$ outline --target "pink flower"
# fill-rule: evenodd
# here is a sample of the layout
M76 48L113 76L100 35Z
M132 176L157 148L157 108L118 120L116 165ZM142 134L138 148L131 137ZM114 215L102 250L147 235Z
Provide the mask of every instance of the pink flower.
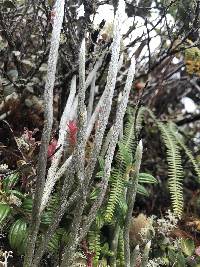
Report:
M59 142L54 138L53 138L50 143L48 147L48 152L47 153L48 157L51 157L55 152L57 146L57 142Z
M77 135L78 129L77 124L75 120L71 120L73 121L68 121L70 122L66 125L68 126L69 141L71 145L75 145L77 140Z

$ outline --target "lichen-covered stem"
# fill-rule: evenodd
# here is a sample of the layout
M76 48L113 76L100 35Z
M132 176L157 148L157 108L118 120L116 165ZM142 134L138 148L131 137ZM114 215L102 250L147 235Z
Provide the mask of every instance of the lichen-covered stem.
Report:
M85 169L84 171L85 159L85 155L86 135L87 113L85 103L85 92L86 88L85 85L85 39L83 39L80 50L79 57L79 80L78 101L78 115L77 113L78 119L77 117L78 123L78 132L77 136L76 155L76 170L79 181L80 182L82 183L84 179L84 175Z
M137 193L138 181L139 173L142 157L142 149L143 151L142 141L140 141L137 147L135 157L134 171L130 174L130 179L131 184L128 189L126 199L128 208L125 220L124 229L124 252L125 262L125 266L130 267L130 253L129 234L130 226L132 217L132 213L135 201L136 193Z
M103 102L105 97L105 92L106 94L105 89L104 91L98 102L98 104L97 104L93 113L88 122L88 124L86 134L86 139L88 139L89 138L94 126L95 122L96 122L99 115L99 111Z
M88 123L90 119L92 114L94 101L95 90L95 86L96 76L94 76L94 77L91 84L90 91L89 101L87 111L87 121Z
M102 53L102 54L96 63L92 71L89 73L87 78L86 81L85 85L86 89L90 86L93 80L102 64L103 60L105 56L106 52Z
M49 242L58 226L67 208L72 205L76 199L80 196L80 190L75 191L70 197L68 200L68 193L66 192L69 192L70 186L69 184L72 184L73 180L73 176L74 172L72 168L70 168L70 173L68 170L67 177L68 178L65 178L64 184L62 189L60 203L55 212L52 219L52 222L49 227L47 231L44 235L42 240L38 248L37 248L33 262L33 267L35 267L39 266L40 261L46 250Z
M60 221L63 215L66 208L69 204L68 200L67 202L68 193L71 187L73 181L74 173L77 172L79 180L83 180L84 176L84 159L85 139L86 115L81 114L85 112L85 106L84 102L85 98L85 40L83 40L80 51L79 60L79 80L78 103L78 122L79 132L78 136L76 149L75 154L72 155L71 159L68 164L68 169L66 177L65 177L61 195L60 204L55 213L51 224L40 246L35 259L34 267L38 264L44 252L49 241ZM61 119L61 124L65 123L64 118L63 121ZM73 226L71 231L73 233ZM77 220L76 216L74 220ZM82 210L85 207L83 206ZM83 214L81 213L80 217ZM72 235L72 233L69 234ZM80 208L79 211L80 213Z
M112 237L111 246L110 248L113 255L110 258L110 266L112 267L116 267L117 253L118 243L120 231L120 226L118 222L117 221L114 227L113 235Z
M106 136L105 139L104 143L103 143L100 155L103 159L105 155L108 148L110 142L112 138L113 132L113 128L112 126L109 130L109 131Z
M31 267L38 233L39 229L41 216L40 207L44 188L46 171L47 159L47 152L50 139L53 121L53 90L54 86L56 69L61 30L64 14L64 0L57 0L55 4L55 15L52 34L51 41L50 52L48 62L47 75L44 94L44 118L45 118L40 150L39 155L37 167L37 176L36 187L33 205L32 218L30 225L27 247L25 255L24 263L24 267Z
M76 161L75 168L77 176L79 182L80 194L80 198L79 205L75 208L74 213L74 218L72 224L71 230L69 236L69 240L64 250L63 259L61 265L61 267L71 266L73 262L73 258L76 248L78 244L77 239L78 241L78 234L84 208L86 203L87 189L85 185L85 172L84 168L85 162L85 155L86 133L87 114L84 100L85 102L85 89L86 91L85 82L85 39L83 39L79 55L79 80L78 103L78 127L79 129L77 139L77 144L75 153L75 157Z
M63 147L67 132L66 130L68 121L69 121L70 117L69 117L73 102L75 97L76 89L76 76L74 76L71 83L70 92L66 105L61 118L59 129L59 135L57 147L59 148L58 150L52 159L51 165L48 171L47 178L45 184L44 191L42 199L41 207L40 208L41 212L43 211L48 201L53 188L55 184L58 179L59 175L57 175L57 169L61 159L63 152ZM68 160L64 163L67 164Z
M108 182L111 170L111 166L116 146L123 121L128 102L129 94L131 89L134 76L135 72L135 60L133 59L130 67L129 70L124 90L123 95L121 101L118 105L116 115L116 120L113 126L112 138L111 138L107 151L105 159L104 176L103 174L102 180L100 186L100 191L99 195L92 206L87 219L84 223L82 229L80 236L80 238L83 238L87 232L91 224L94 220L96 216L97 211L100 207L104 199L108 184Z
M81 195L82 193L82 197L80 199L80 204L75 210L74 214L74 218L69 236L69 240L67 246L65 247L63 257L62 262L60 267L69 267L73 266L73 260L76 249L79 242L79 233L82 217L83 212L86 202L86 195L84 194L84 190L82 190Z
M124 0L120 0L114 22L114 31L113 29L114 34L112 46L111 57L111 61L109 67L106 86L104 93L104 97L99 113L98 125L96 131L93 149L92 149L90 158L87 170L86 171L86 175L88 178L88 180L90 180L94 170L101 147L103 138L110 113L111 109L113 95L116 82L116 80L118 69L118 65L120 50L121 37L122 35L121 31L122 23L121 18L125 11L125 5Z
M151 241L149 241L145 246L144 251L142 256L141 267L146 267L148 263L148 259L151 245Z
M132 267L136 267L137 265L137 261L140 251L139 245L138 245L133 249L135 250L131 251L130 256L130 266Z

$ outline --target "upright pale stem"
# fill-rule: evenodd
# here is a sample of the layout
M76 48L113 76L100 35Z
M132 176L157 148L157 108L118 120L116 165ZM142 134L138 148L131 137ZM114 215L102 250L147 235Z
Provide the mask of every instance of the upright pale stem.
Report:
M70 92L66 105L61 118L59 133L58 144L57 146L58 150L52 159L52 162L50 168L49 168L46 181L44 191L42 198L42 201L40 211L42 212L44 209L48 201L53 188L55 184L58 179L57 171L63 152L63 148L64 142L66 138L67 132L67 123L69 122L70 118L70 114L75 96L76 90L76 76L74 76L71 83ZM66 163L68 162L67 160Z
M60 39L61 30L64 14L64 0L57 0L55 6L55 16L53 26L53 30L52 34L50 52L48 62L47 76L46 81L44 95L44 125L38 161L37 168L37 176L36 187L33 205L32 218L30 225L27 247L25 255L24 263L24 267L31 267L38 233L40 224L41 214L40 208L41 204L44 187L45 181L46 170L47 160L47 153L48 147L50 140L53 121L53 90L54 86L56 69Z
M131 184L128 189L127 192L127 197L126 197L128 208L125 220L124 231L124 249L125 265L126 267L130 267L130 253L129 234L130 226L132 218L132 214L135 201L136 194L138 185L138 181L139 173L142 157L143 146L142 145L142 141L140 141L138 145L136 150L135 159L134 170L130 178Z
M119 0L118 10L117 11L114 22L114 31L113 29L114 34L112 46L111 57L111 61L109 67L106 86L104 93L104 98L102 102L102 104L99 111L99 115L98 124L95 136L94 145L92 150L90 159L86 173L89 181L93 173L101 147L103 138L108 121L111 109L113 95L116 82L117 75L118 69L118 65L120 50L121 39L122 33L121 34L122 22L121 18L124 14L125 10L125 5L124 0Z
M126 83L121 101L118 105L115 124L113 126L113 130L110 141L107 151L105 159L104 175L102 178L101 184L100 186L101 190L98 197L96 199L88 215L88 218L84 224L82 228L83 229L80 237L84 237L94 219L95 219L97 210L99 209L103 201L107 189L108 181L110 174L111 170L111 166L115 150L117 142L118 142L119 135L121 128L122 123L123 125L123 120L127 106L128 102L129 94L131 89L134 76L135 72L135 60L133 59L130 67L129 70L127 78Z
M149 254L151 245L151 241L149 241L145 246L144 251L142 257L141 267L146 267L148 263Z
M94 77L91 84L90 93L89 101L88 105L87 114L87 121L89 122L90 119L92 114L94 101L95 89L95 85L96 77Z

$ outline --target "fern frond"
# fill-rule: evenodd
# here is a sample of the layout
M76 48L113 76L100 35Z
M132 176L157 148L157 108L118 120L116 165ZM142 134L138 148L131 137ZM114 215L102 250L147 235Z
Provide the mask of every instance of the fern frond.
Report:
M177 143L177 141L174 136L171 132L169 128L162 123L158 121L152 111L147 108L143 108L147 111L158 127L161 133L161 136L166 147L167 151L168 173L169 179L168 184L169 182L169 189L171 197L172 205L175 214L176 214L180 216L182 214L183 208L183 171L180 152L180 148Z
M108 201L106 210L105 215L105 219L107 222L111 222L117 205L119 204L120 200L123 195L124 189L125 188L124 183L123 176L121 172L119 170L115 169L114 169L111 175L112 175L110 179L111 179L111 188Z
M54 194L50 199L48 204L43 214L42 215L41 219L41 223L45 225L49 225L52 221L53 216L55 212L56 211L59 204L59 196L56 194Z
M105 222L105 220L103 208L101 209L103 210L99 210L96 217L95 222L97 228L100 229L102 228Z
M161 136L167 149L168 174L169 178L169 190L171 195L171 199L173 208L175 214L180 215L182 214L183 208L183 181L182 183L183 175L183 170L181 160L180 150L174 137L171 133L169 129L162 123L158 123L158 126L161 132Z
M123 149L121 152L120 149L118 154L117 152L116 159L117 163L121 163L120 164L124 161L123 155L125 155L120 153L122 152L126 153L130 155L131 155L135 149L136 148L135 131L135 112L134 110L131 114L129 111L128 119L127 123L124 126L124 130L123 137L119 142L121 146Z
M195 171L198 177L199 183L200 181L200 168L196 160L193 155L191 150L186 146L183 140L181 135L178 132L178 130L175 124L171 122L169 124L168 122L169 129L172 135L173 135L177 142L181 147L184 150L185 154L186 154L193 165Z
M121 197L117 206L116 207L115 211L115 215L119 224L122 227L124 223L124 218L127 212L128 208L127 202L124 196L124 198Z
M64 228L58 228L52 237L48 244L48 249L49 251L54 253L58 252L59 249L61 245L63 237L66 237L67 234Z
M142 122L144 115L144 108L142 111L138 110L137 115L135 110L130 109L127 117L128 121L125 124L123 137L118 144L119 149L115 158L116 159L116 163L110 177L110 190L109 197L105 214L105 219L107 222L111 222L113 218L114 214L117 209L120 210L120 205L123 201L127 181L129 180L129 174L132 168L133 162L134 157L137 144L137 137L138 131L140 131L142 126Z
M130 148L126 143L120 142L119 143L119 148L118 152L120 156L120 157L123 161L124 166L125 164L125 169L132 164L132 155L129 150L130 150Z
M101 251L100 233L100 230L97 229L89 231L88 236L89 248L90 252L94 253L93 263L94 265L92 266L98 266L99 258Z

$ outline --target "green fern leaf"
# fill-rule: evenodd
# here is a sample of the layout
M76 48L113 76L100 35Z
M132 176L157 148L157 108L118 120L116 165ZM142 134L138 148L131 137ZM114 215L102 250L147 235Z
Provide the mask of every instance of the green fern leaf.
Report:
M139 173L139 181L138 181L139 183L148 184L154 184L158 183L157 179L153 176L147 173Z
M50 200L46 209L42 215L41 219L41 223L44 225L49 225L51 224L54 213L56 210L58 206L59 202L59 198L57 194L56 194L52 196Z
M111 190L109 196L107 207L105 215L105 219L107 222L111 222L115 211L116 205L118 205L123 194L125 186L124 187L124 182L122 174L120 171L115 169L112 173L112 176L111 181L112 179L111 187L112 185Z
M175 214L180 215L182 214L183 208L183 181L182 183L183 175L183 170L181 160L180 150L174 137L171 133L169 129L162 123L158 123L158 126L161 132L161 135L165 145L167 149L168 172L169 180L169 190L170 192L173 209Z
M181 135L178 133L178 129L174 123L170 122L169 124L168 122L169 129L172 135L173 135L177 142L185 152L188 157L190 161L193 165L195 171L198 177L199 183L200 181L200 168L196 160L193 155L191 150L186 146Z
M90 252L93 252L94 254L93 263L94 267L98 266L99 258L101 251L100 234L100 230L97 229L89 231L88 236L89 248Z
M138 194L143 195L141 196L149 197L149 193L145 187L140 184L138 184L137 191Z
M105 214L105 221L110 222L113 220L114 214L119 214L119 212L115 212L121 210L123 214L122 205L125 193L129 178L129 174L132 169L133 163L137 142L136 137L137 133L141 128L144 115L144 108L140 113L140 109L137 114L134 110L129 109L128 120L125 124L123 137L118 144L119 149L115 158L116 163L111 173L110 180L110 191Z

